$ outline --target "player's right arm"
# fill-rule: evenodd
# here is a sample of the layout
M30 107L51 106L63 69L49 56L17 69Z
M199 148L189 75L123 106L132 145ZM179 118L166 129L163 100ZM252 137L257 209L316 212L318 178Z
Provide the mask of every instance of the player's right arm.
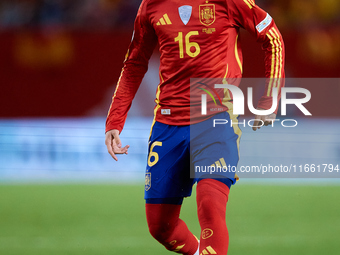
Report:
M148 19L146 7L148 0L144 0L141 5L138 11L134 26L134 34L125 59L123 68L114 93L106 121L106 135L105 142L109 153L116 161L117 159L116 154L127 154L128 146L122 147L119 136L122 130L133 99L148 68L148 62L157 43L157 38L154 30Z

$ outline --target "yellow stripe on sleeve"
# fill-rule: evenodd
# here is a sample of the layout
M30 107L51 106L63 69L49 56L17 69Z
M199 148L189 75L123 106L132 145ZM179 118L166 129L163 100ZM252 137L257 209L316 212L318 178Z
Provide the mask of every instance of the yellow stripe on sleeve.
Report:
M254 0L248 0L251 5L254 6L255 6L255 4Z
M279 78L279 66L280 60L279 62L280 57L279 52L280 52L279 45L277 41L277 37L275 33L271 30L268 32L270 32L274 39L275 49L275 55L276 59L275 72L274 76L275 80L274 81L273 88L277 87L277 78Z
M235 56L238 64L241 71L241 73L243 73L243 69L242 65L238 52L238 46L237 48L238 42L238 37L239 35L236 36L235 47Z
M247 1L249 0L243 0L247 5L250 9L252 9L252 5Z
M279 34L277 32L274 27L269 31L270 32L274 39L274 44L277 46L275 47L276 53L276 57L275 76L275 80L273 88L274 87L278 87L280 81L283 63L282 51L282 47Z
M273 39L267 32L266 36L270 39L270 43L272 46L272 55L271 66L271 70L270 79L268 87L267 96L270 96L270 94L272 86L274 73L275 57L275 46L273 42Z
M279 74L279 78L282 78L283 61L283 51L282 44L280 39L280 35L279 34L275 28L273 28L273 30L277 37L277 42L278 40L280 50L279 54L280 58L279 60L280 64Z

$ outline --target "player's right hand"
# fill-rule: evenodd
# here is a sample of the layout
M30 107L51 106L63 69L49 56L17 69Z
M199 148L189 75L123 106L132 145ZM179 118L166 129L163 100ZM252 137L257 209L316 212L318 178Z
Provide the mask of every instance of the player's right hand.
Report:
M118 161L116 154L128 154L128 148L131 146L127 145L122 148L122 144L120 139L119 136L119 130L113 129L114 130L107 131L105 135L105 143L107 147L108 152L112 157L114 159L117 161Z

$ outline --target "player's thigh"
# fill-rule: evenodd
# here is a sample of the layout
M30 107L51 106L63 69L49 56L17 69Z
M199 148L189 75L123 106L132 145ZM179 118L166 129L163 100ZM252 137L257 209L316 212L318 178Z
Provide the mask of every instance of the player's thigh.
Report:
M189 146L190 130L189 126L173 126L157 122L153 126L149 143L148 160L145 177L145 199L183 197L190 196L193 181L190 177L190 155Z
M234 181L237 176L235 176L236 169L239 158L239 144L241 132L237 124L237 119L235 116L230 117L229 113L224 112L214 116L211 118L197 125L192 125L191 130L192 135L191 138L191 151L193 160L192 162L196 179L203 178L228 178ZM213 125L215 119L224 119L227 124Z

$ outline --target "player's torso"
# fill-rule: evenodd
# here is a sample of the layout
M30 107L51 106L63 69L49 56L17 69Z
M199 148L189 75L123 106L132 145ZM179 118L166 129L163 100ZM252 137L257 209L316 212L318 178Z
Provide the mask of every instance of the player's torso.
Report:
M226 0L214 0L210 1L204 0L149 0L147 7L147 11L150 22L154 28L159 41L161 56L161 71L166 72L162 75L169 75L177 72L184 68L187 74L191 67L196 67L196 70L191 70L190 74L196 77L207 77L212 74L216 77L224 76L226 71L227 56L227 52L229 48L234 46L235 38L237 34L237 30L232 26L229 17Z
M160 106L156 113L158 121L169 124L188 124L190 111L190 78L217 78L234 77L242 74L235 57L237 45L238 28L233 26L229 16L226 0L214 0L210 1L202 0L147 0L146 11L148 20L154 29L158 39L161 54L160 75L161 83L157 95L157 102ZM163 116L162 109L167 114Z

